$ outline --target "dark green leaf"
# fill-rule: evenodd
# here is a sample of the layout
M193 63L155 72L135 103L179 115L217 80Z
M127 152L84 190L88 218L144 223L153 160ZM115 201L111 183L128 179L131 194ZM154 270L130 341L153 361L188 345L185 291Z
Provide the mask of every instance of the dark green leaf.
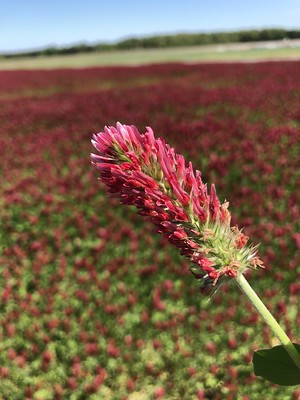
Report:
M254 372L256 376L260 376L267 380L271 381L273 383L284 386L289 386L296 385L300 384L300 371L299 369L292 360L287 352L282 345L274 347L270 349L263 349L255 352L253 358ZM295 347L300 355L300 344L294 344Z

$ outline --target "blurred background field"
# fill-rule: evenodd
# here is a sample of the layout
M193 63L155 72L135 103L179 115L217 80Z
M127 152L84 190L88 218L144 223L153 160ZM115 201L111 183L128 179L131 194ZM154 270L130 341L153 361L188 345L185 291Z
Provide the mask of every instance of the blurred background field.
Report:
M75 68L104 66L115 65L134 65L171 62L193 63L202 62L249 62L275 60L300 59L300 40L296 39L287 42L279 41L257 42L243 43L178 47L166 48L115 50L67 55L62 55L27 57L23 57L8 59L0 58L0 70L32 69Z
M137 125L141 132L149 125L200 171L204 182L215 183L221 201L229 200L233 225L238 224L254 244L260 243L259 252L267 268L247 274L249 281L293 341L299 342L300 328L299 296L300 292L300 88L299 6L296 1L199 2L195 0L103 2L86 0L40 2L29 0L25 2L2 2L0 16L0 294L0 400L157 400L299 400L300 390L296 387L279 387L254 376L251 363L253 351L278 344L235 285L224 286L211 298L203 296L184 259L129 207L120 206L116 200L107 196L90 161L92 134L118 122Z
M251 364L252 351L276 344L269 331L234 285L223 287L210 299L202 296L185 260L130 208L120 206L106 195L90 163L91 135L118 121L137 125L141 131L148 125L201 170L204 182L215 183L221 200L229 200L233 219L255 243L260 243L260 253L267 269L250 274L249 280L293 340L299 340L299 285L300 238L299 211L300 62L278 62L207 64L166 64L80 69L17 71L0 71L1 171L0 234L1 238L0 389L0 397L7 400L40 399L230 399L299 399L299 389L273 385L254 376Z

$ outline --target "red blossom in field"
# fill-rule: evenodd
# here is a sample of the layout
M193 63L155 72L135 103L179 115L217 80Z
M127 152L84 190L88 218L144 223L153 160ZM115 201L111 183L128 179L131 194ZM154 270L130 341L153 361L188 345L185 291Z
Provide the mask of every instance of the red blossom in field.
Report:
M288 62L209 64L188 65L173 64L126 67L28 71L0 71L1 169L1 320L0 324L1 342L0 393L7 398L72 398L131 398L142 396L155 399L154 388L163 387L166 393L163 398L191 398L223 400L258 398L270 398L270 388L250 373L251 353L257 349L256 325L259 317L251 304L239 311L236 306L240 294L233 290L230 296L214 295L211 307L203 307L203 302L190 300L198 290L185 279L187 271L175 263L165 241L156 242L150 225L141 228L136 215L127 215L126 220L110 207L95 181L95 173L82 157L88 152L90 132L98 132L97 126L129 117L143 127L150 115L157 132L166 132L165 140L174 145L178 152L189 155L206 176L213 176L219 197L224 192L237 210L230 223L246 227L248 236L263 243L264 260L274 272L260 277L269 308L274 309L294 339L300 325L300 312L293 318L283 310L281 285L285 280L286 302L297 309L300 292L299 270L300 258L300 193L299 189L300 119L300 61ZM149 372L144 356L153 348L162 358L163 363L155 364ZM232 334L241 343L233 363L225 357L218 357L218 364L212 362L219 354L235 352ZM219 328L228 319L241 321L231 333ZM211 343L207 352L193 352L193 343L199 343ZM282 398L287 389L273 386L273 398ZM228 369L233 364L239 370L238 379L233 378ZM95 391L101 381L101 368L107 370L107 380ZM289 396L294 400L300 400L300 391L296 388ZM143 248L155 249L152 259L148 253L140 254ZM51 351L52 361L43 360L44 351ZM185 391L187 379L194 388L188 395ZM166 376L171 370L176 371L173 381ZM230 287L224 285L223 292L230 294ZM165 305L165 311L159 311L160 302ZM123 367L123 371L114 369L114 365ZM172 347L176 356L169 358ZM135 264L134 274L128 273Z
M228 210L228 202L220 203L213 183L208 191L207 185L203 183L200 171L194 171L191 161L186 167L184 156L177 154L162 138L156 139L150 126L145 133L141 134L135 126L129 126L118 124L114 127L105 127L104 131L93 135L92 143L99 153L91 155L93 164L100 170L100 179L107 187L112 196L120 198L122 204L133 205L139 209L139 213L154 224L158 232L164 236L174 245L180 249L180 253L192 261L194 265L190 268L196 278L201 280L204 291L208 291L222 279L235 277L247 268L255 268L262 265L261 261L256 256L256 247L246 245L248 239L236 226L230 227L230 214Z

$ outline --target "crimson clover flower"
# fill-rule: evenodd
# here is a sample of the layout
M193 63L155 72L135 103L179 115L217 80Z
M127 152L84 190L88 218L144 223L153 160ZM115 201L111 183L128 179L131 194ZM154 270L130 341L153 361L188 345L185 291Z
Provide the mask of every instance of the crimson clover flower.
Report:
M138 213L154 224L158 233L166 237L170 243L179 248L181 254L188 258L192 263L190 270L201 283L203 292L208 292L215 289L221 282L235 277L249 268L263 267L261 260L256 256L257 246L247 245L248 237L241 232L236 226L230 227L230 213L228 209L229 202L221 204L217 196L214 184L211 185L209 190L202 180L200 171L194 171L191 161L186 167L184 156L178 154L161 138L155 139L152 129L148 126L145 133L141 134L135 126L128 126L117 123L116 127L105 127L104 131L93 135L92 144L100 154L91 154L92 162L100 172L100 180L108 187L108 191L114 197L118 197L122 204L133 205L139 209Z

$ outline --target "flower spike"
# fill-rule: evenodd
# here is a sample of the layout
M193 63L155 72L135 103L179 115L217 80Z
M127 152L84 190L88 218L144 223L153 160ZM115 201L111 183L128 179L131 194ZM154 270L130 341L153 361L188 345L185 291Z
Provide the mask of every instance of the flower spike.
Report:
M107 187L109 192L120 199L122 204L132 205L138 208L140 214L155 225L157 232L166 237L170 243L179 248L181 254L188 258L192 263L190 269L194 275L202 284L203 292L207 293L210 289L214 290L224 280L234 278L248 268L263 267L262 263L256 255L257 247L247 245L248 238L236 227L230 227L230 213L228 209L228 202L221 204L217 196L215 185L211 186L208 194L207 185L202 182L200 171L194 171L191 161L187 167L183 156L178 154L161 138L155 139L152 129L148 126L145 133L141 134L135 126L128 126L117 123L116 127L105 127L104 131L93 135L92 142L99 154L91 154L92 162L100 172L100 179Z

